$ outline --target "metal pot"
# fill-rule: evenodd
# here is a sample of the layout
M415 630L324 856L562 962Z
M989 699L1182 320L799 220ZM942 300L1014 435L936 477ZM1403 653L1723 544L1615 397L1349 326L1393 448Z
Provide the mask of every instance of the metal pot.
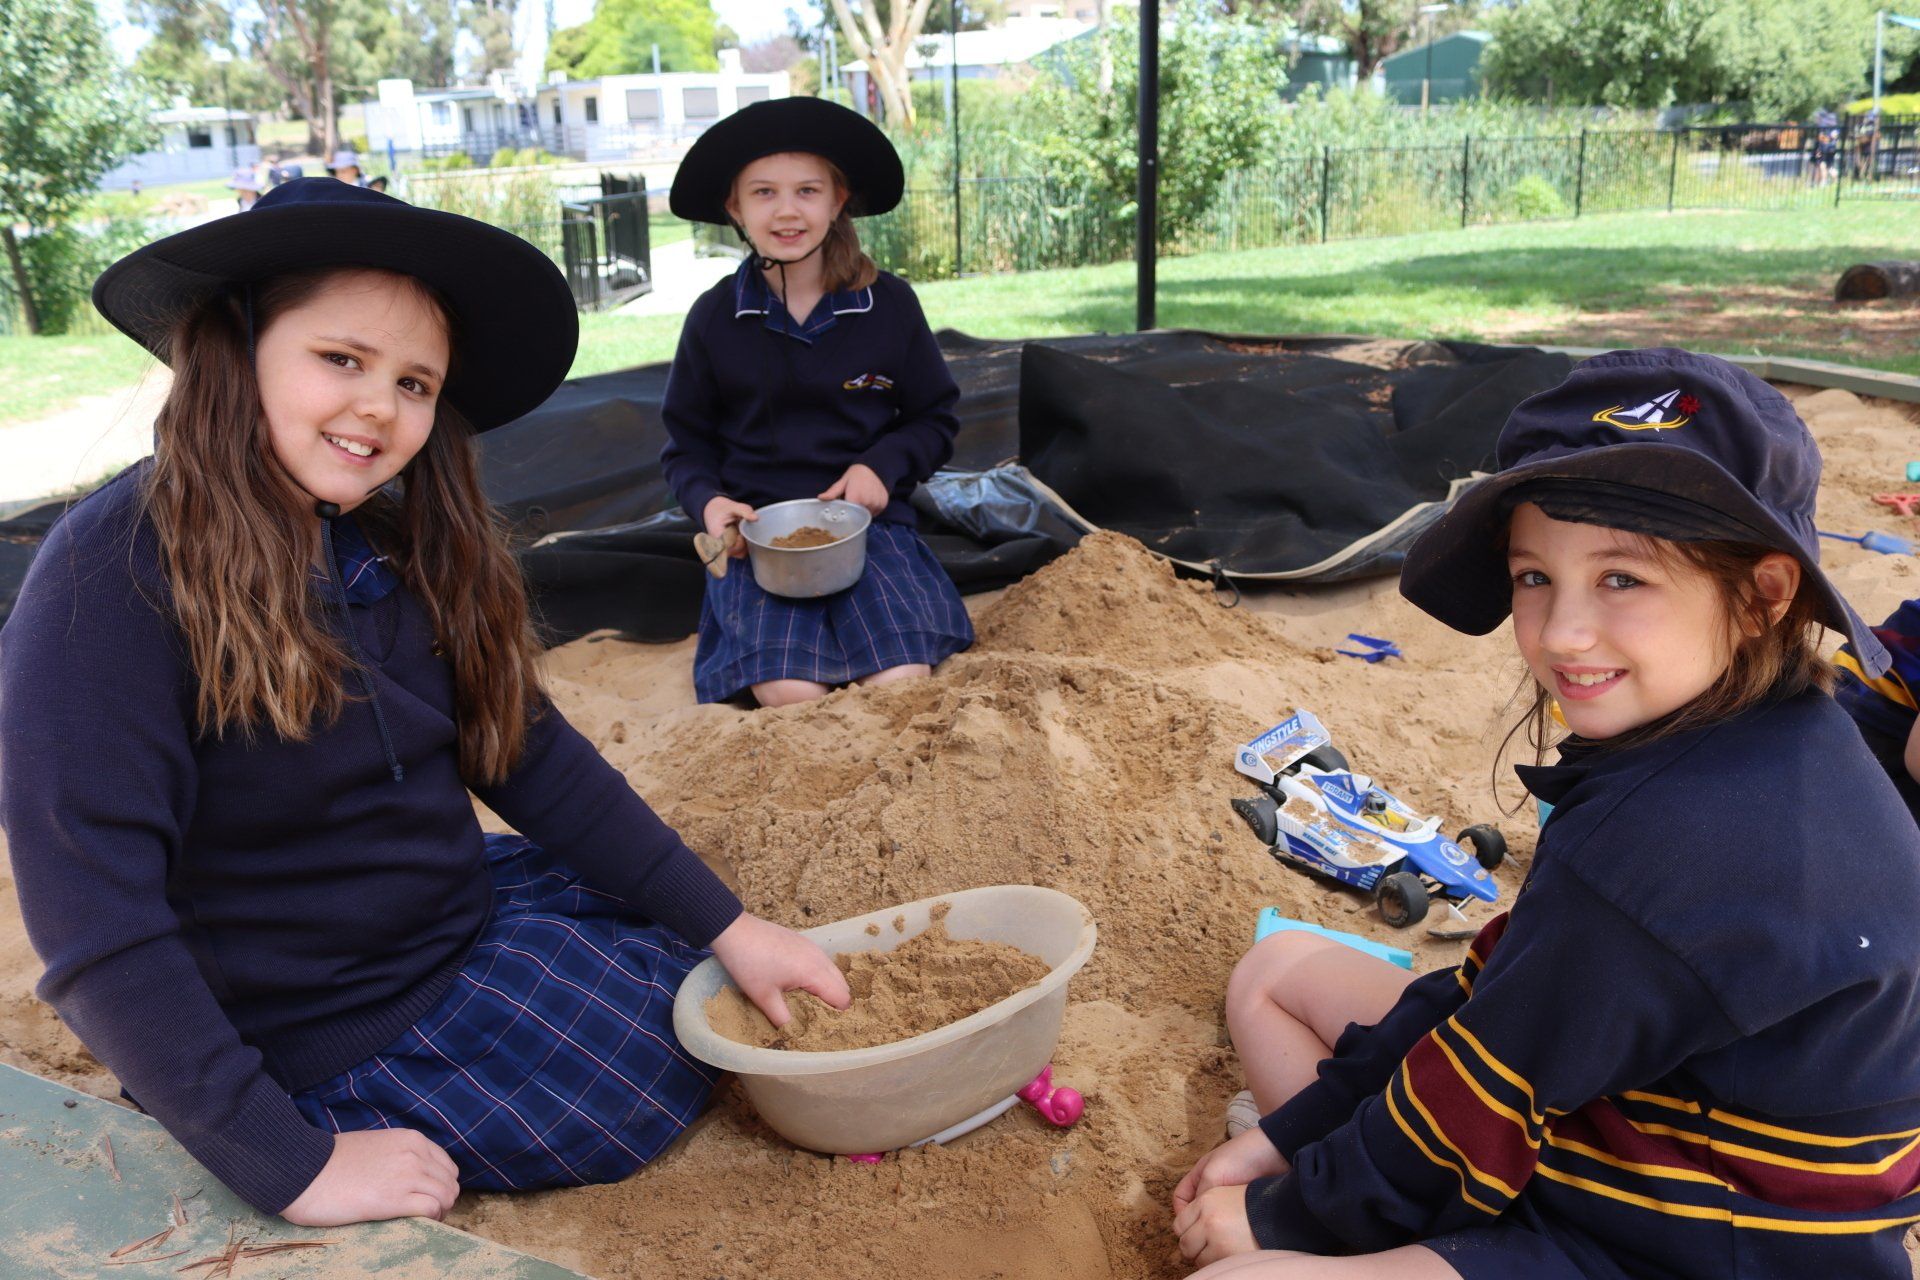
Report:
M867 532L873 517L863 506L842 500L795 499L758 508L758 519L738 525L746 541L754 577L763 590L783 597L809 599L845 590L859 580L865 568ZM810 548L782 548L771 545L773 541L808 525L842 535L834 543Z

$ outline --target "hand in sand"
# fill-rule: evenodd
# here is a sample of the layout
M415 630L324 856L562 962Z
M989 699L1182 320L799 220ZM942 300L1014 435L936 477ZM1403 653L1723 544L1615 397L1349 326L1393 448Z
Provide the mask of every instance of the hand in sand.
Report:
M1257 1251L1246 1209L1246 1185L1223 1185L1205 1191L1185 1206L1176 1216L1173 1224L1183 1256L1198 1266Z
M1258 1178L1288 1172L1290 1167L1261 1128L1255 1126L1210 1151L1188 1172L1175 1189L1172 1207L1177 1218L1193 1202L1212 1189L1223 1186L1242 1186Z
M716 496L707 503L702 514L706 534L718 543L725 544L727 531L743 521L757 521L757 513L752 506L723 496ZM747 554L744 539L735 538L727 553L737 558Z
M824 501L841 499L860 505L876 516L882 514L890 503L891 496L885 484L873 470L864 464L855 463L827 490L818 496Z
M292 1224L309 1227L326 1227L412 1216L441 1219L459 1196L456 1165L443 1149L422 1134L411 1129L393 1128L335 1134L333 1153L316 1178L280 1215Z
M783 993L796 989L808 991L838 1010L850 1005L850 991L844 975L820 947L794 932L744 912L712 942L712 950L739 988L778 1029L792 1019Z

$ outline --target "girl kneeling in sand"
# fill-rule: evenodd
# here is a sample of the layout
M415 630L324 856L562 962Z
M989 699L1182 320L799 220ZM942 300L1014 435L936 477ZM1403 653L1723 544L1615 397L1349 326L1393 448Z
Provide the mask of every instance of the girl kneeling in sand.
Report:
M446 1212L462 1185L499 1191L620 1179L659 1153L704 1106L715 1075L673 1040L674 990L709 945L770 1018L784 1022L783 988L804 987L844 1007L846 983L815 945L751 915L544 697L522 583L479 487L469 436L540 404L567 373L578 331L565 281L541 253L509 233L324 178L281 184L248 212L156 242L109 268L93 294L103 314L174 367L174 382L156 423L156 453L69 510L45 541L0 640L0 805L25 925L48 970L38 990L141 1106L250 1205L307 1226ZM468 788L527 837L482 835Z
M958 392L910 286L875 267L860 249L851 215L884 213L898 203L904 185L900 161L880 129L850 110L816 98L791 98L750 105L702 135L679 167L671 194L672 211L685 219L735 226L753 251L737 272L701 297L689 312L664 395L663 418L670 437L661 461L676 498L703 533L703 557L746 554L736 528L764 505L801 498L845 499L871 511L864 574L851 588L814 600L787 599L762 591L747 563L707 583L695 659L695 689L701 702L722 702L749 690L765 707L807 701L849 682L877 684L921 674L972 643L973 630L957 590L918 533L910 496L953 452Z
M1533 741L1541 744L1553 702L1570 730L1555 765L1519 768L1528 791L1554 806L1516 904L1481 933L1461 966L1416 978L1343 946L1284 935L1260 943L1236 969L1227 996L1229 1026L1264 1119L1205 1156L1176 1188L1174 1227L1204 1276L1509 1278L1797 1276L1910 1277L1902 1240L1920 1205L1920 836L1894 789L1829 694L1816 623L1846 633L1869 674L1884 670L1888 655L1820 571L1814 518L1820 455L1785 398L1747 372L1709 357L1656 349L1599 356L1514 411L1498 442L1502 473L1472 488L1408 554L1401 591L1424 610L1467 634L1489 633L1511 612L1518 649L1534 684Z

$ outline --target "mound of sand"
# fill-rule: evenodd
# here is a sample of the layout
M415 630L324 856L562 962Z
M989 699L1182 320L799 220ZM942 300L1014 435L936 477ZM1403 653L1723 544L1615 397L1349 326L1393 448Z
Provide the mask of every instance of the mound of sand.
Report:
M995 598L972 600L980 642L926 681L837 693L813 705L757 712L692 704L690 642L665 647L582 641L550 655L553 689L564 710L761 915L800 927L979 885L1013 882L1052 886L1085 902L1101 925L1100 947L1074 982L1054 1077L1087 1095L1087 1115L1073 1130L1054 1130L1024 1106L945 1148L918 1149L866 1167L794 1150L764 1127L732 1088L683 1141L649 1169L620 1185L527 1195L463 1197L453 1223L599 1276L836 1277L910 1273L935 1280L1005 1277L1080 1280L1182 1276L1166 1207L1174 1183L1219 1137L1224 1103L1241 1082L1220 1010L1227 973L1246 948L1260 906L1413 947L1419 969L1457 962L1464 946L1388 929L1360 899L1323 888L1272 862L1227 805L1251 790L1231 770L1231 748L1298 706L1317 711L1355 764L1415 805L1446 816L1448 829L1494 820L1508 836L1513 855L1498 874L1505 904L1534 851L1531 818L1502 816L1492 790L1494 754L1521 671L1508 636L1458 637L1401 601L1390 581L1253 597L1235 610L1124 538L1105 534ZM1872 504L1920 453L1912 408L1790 388L1829 454L1822 527L1916 535L1914 524ZM0 901L0 1058L104 1094L113 1083L28 993L37 970L9 901ZM1863 614L1876 618L1920 588L1913 562L1834 545L1829 562ZM1371 666L1332 653L1349 631L1394 638L1408 657ZM1501 799L1519 798L1509 774Z

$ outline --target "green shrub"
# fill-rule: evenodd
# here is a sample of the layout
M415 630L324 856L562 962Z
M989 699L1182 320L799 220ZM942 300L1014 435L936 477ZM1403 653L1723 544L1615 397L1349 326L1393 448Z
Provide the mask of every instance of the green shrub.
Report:
M1530 173L1512 184L1501 196L1498 202L1498 221L1525 221L1565 217L1569 211L1565 201L1556 187L1544 176Z

